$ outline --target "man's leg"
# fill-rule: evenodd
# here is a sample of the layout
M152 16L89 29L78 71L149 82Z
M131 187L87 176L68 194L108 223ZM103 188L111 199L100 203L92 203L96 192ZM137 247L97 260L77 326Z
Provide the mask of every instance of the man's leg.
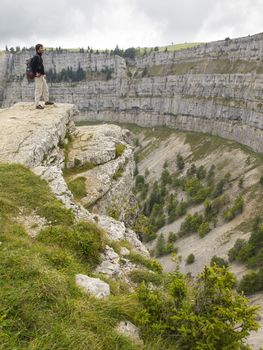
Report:
M41 96L42 94L43 86L42 88L43 82L41 75L40 77L35 77L35 106L36 108L39 105Z
M45 102L48 102L49 100L49 91L48 86L46 80L47 79L43 76L41 77L43 80L43 97Z

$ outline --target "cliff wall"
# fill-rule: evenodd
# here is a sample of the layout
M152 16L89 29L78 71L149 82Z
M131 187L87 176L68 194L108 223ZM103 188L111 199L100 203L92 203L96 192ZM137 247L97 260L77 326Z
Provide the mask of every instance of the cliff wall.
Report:
M50 91L52 99L60 102L76 104L82 113L75 120L99 120L135 123L143 126L164 125L181 129L206 132L233 139L251 147L256 151L263 152L262 132L263 126L263 33L233 40L229 39L200 45L196 47L174 52L154 52L138 55L132 60L104 53L70 52L65 50L61 52L51 51L47 52L44 59L47 72L50 68L58 73L69 67L76 71L80 66L86 73L86 80L77 82L70 82L50 83ZM23 76L25 68L25 61L32 53L24 51L16 54L8 53L0 56L0 67L6 67L6 72L1 75L2 86L5 77L5 87L2 96L2 106L7 107L18 101L29 101L33 99L33 84L29 84ZM105 75L105 71L111 71L110 77Z

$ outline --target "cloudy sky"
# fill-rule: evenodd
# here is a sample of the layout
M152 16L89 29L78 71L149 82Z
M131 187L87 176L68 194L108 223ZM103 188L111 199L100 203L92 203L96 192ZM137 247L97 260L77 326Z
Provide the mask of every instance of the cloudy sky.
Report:
M263 0L257 0L132 0L0 0L0 48L15 46L32 46L39 41L46 46L58 46L70 48L90 46L94 48L111 49L117 45L122 48L151 46L164 46L172 43L195 42L202 42L223 39L227 37L236 37L263 32Z

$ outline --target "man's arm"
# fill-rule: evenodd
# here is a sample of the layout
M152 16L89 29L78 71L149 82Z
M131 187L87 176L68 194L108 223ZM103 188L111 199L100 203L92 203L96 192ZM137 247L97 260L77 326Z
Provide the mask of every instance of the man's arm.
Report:
M31 66L32 68L32 70L35 76L36 76L39 64L39 60L38 56L35 55L32 60Z

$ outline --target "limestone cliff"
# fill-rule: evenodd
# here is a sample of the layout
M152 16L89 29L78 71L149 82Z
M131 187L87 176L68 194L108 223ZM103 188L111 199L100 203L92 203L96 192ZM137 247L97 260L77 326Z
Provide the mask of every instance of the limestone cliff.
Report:
M0 135L0 163L18 163L26 166L43 179L47 181L54 194L67 208L72 210L77 220L96 222L107 234L109 241L128 241L132 250L136 251L145 256L149 256L148 251L139 240L134 232L123 223L103 214L107 212L106 208L111 207L111 191L117 188L121 191L125 188L127 195L131 193L133 162L131 155L132 149L127 142L127 132L116 126L109 127L98 126L88 131L89 137L87 137L87 129L76 131L73 118L78 112L75 106L70 104L56 104L41 111L34 109L33 103L19 103L10 108L0 109L0 120L1 124ZM89 201L90 192L97 192L96 202L100 200L98 206L101 210L95 214L91 212L84 207L85 202L78 202L69 189L62 172L66 165L75 177L80 175L88 181L87 187L86 200ZM98 271L107 275L120 275L124 277L137 265L123 257L124 264L120 265L120 258L111 247L106 246L106 250L103 256L102 265L98 267ZM83 152L93 160L95 166L90 171L80 172L74 161L70 169L70 160L79 159L80 164L83 160L80 156ZM115 144L120 144L121 141L127 148L116 159L115 152ZM122 165L124 177L113 179L112 168L115 172ZM103 179L108 176L108 182L106 189L101 182L94 190L93 182ZM30 228L29 218L22 215L18 222ZM40 228L49 224L39 218L34 217L33 222L38 222ZM80 142L79 135L84 139L86 148L76 146ZM105 155L100 159L98 154L100 150ZM123 255L128 255L130 251L126 249ZM97 163L104 162L104 164L96 166L95 159ZM98 142L94 151L94 140ZM109 159L105 154L113 154ZM102 144L103 139L110 142ZM38 232L32 232L33 237ZM103 186L104 192L99 191ZM82 165L86 164L85 159ZM72 152L73 143L75 145ZM120 195L120 191L115 193ZM92 140L91 144L88 139Z
M60 52L50 51L45 55L45 62L47 70L52 69L58 72L71 66L74 71L80 66L87 72L87 81L55 83L50 84L52 98L56 101L76 104L82 112L76 119L81 120L99 120L131 122L145 126L160 125L166 125L180 129L207 132L238 141L247 145L258 151L263 152L262 132L263 124L262 104L263 66L262 58L263 42L263 33L258 35L235 39L228 39L221 41L204 44L196 47L173 52L153 52L148 54L136 56L134 60L126 60L118 56L111 56L110 54L82 53L64 51ZM0 69L2 76L6 76L4 93L2 99L2 106L9 106L18 101L27 101L32 100L33 92L33 84L28 84L23 77L26 58L33 53L25 52L15 54L8 53L0 55ZM112 70L111 78L107 80L103 74L104 69Z

